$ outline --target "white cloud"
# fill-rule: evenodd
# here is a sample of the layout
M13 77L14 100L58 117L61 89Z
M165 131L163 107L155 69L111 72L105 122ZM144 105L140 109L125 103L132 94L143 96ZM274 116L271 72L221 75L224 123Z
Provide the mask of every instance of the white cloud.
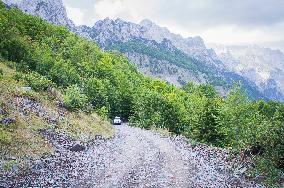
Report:
M107 17L115 19L118 18L137 23L146 18L151 20L159 25L168 27L172 31L176 33L181 34L185 37L200 35L207 42L211 42L229 44L261 43L272 44L278 41L284 41L284 10L283 12L284 1L278 0L237 0L239 1L230 0L141 0L63 0L66 5L72 7L80 7L79 11L73 8L68 10L71 19L78 24L86 24L90 26L94 25L94 22Z
M100 1L94 5L94 10L99 19L102 19L106 17L115 18L120 14L125 12L126 11L124 6L123 5L122 1L112 0L102 0L104 1Z
M67 7L66 8L67 14L70 19L77 25L83 25L84 23L84 14L79 8Z
M149 0L145 0L142 4L140 2L131 0L100 0L95 2L94 7L94 15L96 16L97 20L99 19L103 19L107 17L114 19L119 18L121 18L129 21L138 22L147 12L147 8L144 6L148 3L144 2Z

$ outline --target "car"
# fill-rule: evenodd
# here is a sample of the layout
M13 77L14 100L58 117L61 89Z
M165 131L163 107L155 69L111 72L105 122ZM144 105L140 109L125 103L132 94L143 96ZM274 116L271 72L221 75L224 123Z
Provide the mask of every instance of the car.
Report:
M116 125L121 125L122 123L121 118L119 117L115 117L113 121L113 124Z

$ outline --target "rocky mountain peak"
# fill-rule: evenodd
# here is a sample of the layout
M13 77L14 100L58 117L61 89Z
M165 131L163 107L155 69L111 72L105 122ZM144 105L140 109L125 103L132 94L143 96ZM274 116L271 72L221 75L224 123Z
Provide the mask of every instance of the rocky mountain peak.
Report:
M220 59L224 62L226 67L231 70L238 73L243 75L247 78L255 83L267 93L269 94L269 98L277 99L278 101L280 94L284 95L284 82L283 84L284 76L284 54L279 50L274 50L269 48L265 48L257 45L233 46L228 46L220 44L209 44L215 51ZM272 97L274 93L270 91L275 91L275 97Z
M148 26L155 25L151 20L147 19L144 19L138 24L146 27Z
M185 40L187 41L189 46L193 46L201 48L206 49L206 47L203 39L199 36L194 36L196 37L190 37Z
M32 15L38 16L48 21L53 24L57 25L61 25L65 26L71 30L71 31L75 31L75 26L73 22L68 18L66 10L63 4L62 0L4 0L3 2L11 6L15 6L22 10L22 11Z

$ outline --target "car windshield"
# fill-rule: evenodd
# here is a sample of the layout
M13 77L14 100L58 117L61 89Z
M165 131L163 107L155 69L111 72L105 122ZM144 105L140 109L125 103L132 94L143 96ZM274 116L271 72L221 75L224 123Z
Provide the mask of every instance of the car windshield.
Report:
M120 117L115 117L115 119L120 119Z

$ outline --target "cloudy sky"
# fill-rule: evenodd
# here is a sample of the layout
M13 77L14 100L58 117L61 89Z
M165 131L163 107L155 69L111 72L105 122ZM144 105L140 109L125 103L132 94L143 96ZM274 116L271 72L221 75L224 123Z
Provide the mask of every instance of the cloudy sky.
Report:
M113 19L118 18L137 23L146 18L151 20L161 26L168 27L172 32L180 34L186 37L199 35L208 43L239 44L260 44L264 46L275 48L281 48L284 52L284 0L79 0L63 0L70 18L78 25L83 24L91 26L97 21L108 17Z

